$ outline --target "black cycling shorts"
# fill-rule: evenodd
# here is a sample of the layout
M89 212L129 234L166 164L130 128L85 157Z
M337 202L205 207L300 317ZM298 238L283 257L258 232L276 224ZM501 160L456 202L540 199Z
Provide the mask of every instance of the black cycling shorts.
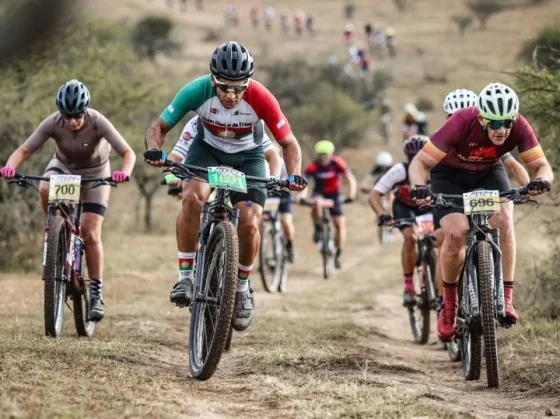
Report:
M471 173L440 164L431 169L430 175L431 189L433 193L456 194L458 195L478 189L497 190L501 192L508 191L511 187L507 173L503 165L498 164L480 173ZM434 227L437 229L441 227L440 220L445 216L452 213L463 213L462 207L460 208L434 208ZM462 205L462 201L456 203Z
M281 198L278 211L282 214L288 213L291 214L292 212L292 198L290 192L282 190L280 199Z
M405 205L397 199L394 199L392 208L393 212L393 217L396 221L395 226L400 230L413 226L415 222L414 219L417 216L423 215L430 212L432 208L425 208L413 207Z
M315 193L314 192L313 197L320 196L325 199L330 199L334 201L334 206L330 208L328 208L330 213L332 217L340 216L344 215L342 197L340 193L328 194L319 194Z

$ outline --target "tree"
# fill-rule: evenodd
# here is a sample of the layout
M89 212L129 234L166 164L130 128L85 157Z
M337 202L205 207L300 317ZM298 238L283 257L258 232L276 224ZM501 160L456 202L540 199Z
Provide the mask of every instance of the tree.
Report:
M177 43L171 40L170 36L174 25L172 20L166 17L156 16L146 16L136 24L132 34L132 42L135 50L140 57L147 58L153 63L158 53L170 53L177 50L179 46Z
M452 17L452 21L456 23L460 32L461 36L464 36L464 34L468 28L468 27L472 25L473 20L473 16L471 15L457 15Z
M518 58L527 63L532 63L539 67L544 67L550 70L556 71L560 70L560 24L557 23L544 28L533 38L526 41L518 54Z
M486 28L487 20L493 15L503 11L508 6L499 0L468 0L467 3L468 6L474 15L478 20L480 24L480 28L483 30Z

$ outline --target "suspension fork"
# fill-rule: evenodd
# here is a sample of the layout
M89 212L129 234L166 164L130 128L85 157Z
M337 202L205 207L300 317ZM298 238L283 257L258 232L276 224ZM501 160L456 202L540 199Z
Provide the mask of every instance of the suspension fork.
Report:
M475 233L471 228L467 232L467 250L465 258L465 268L467 271L468 291L469 295L471 312L470 316L477 319L480 315L480 311L478 295L478 284L477 280L475 259L477 255L475 249L476 238Z
M504 290L503 279L502 256L501 252L499 250L500 237L500 233L498 229L492 229L491 231L493 244L492 249L494 261L494 298L496 302L496 311L498 318L505 317L505 307Z

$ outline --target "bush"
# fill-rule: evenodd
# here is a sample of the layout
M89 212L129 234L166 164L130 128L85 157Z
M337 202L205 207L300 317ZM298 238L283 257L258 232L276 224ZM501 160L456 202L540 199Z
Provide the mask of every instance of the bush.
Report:
M545 27L538 33L536 37L526 41L518 54L519 59L520 59L526 63L534 62L535 65L557 71L560 70L560 23L559 23Z
M0 165L4 163L17 146L23 143L39 123L55 110L54 97L59 86L67 80L77 77L87 85L92 95L92 106L107 116L133 147L141 147L145 127L138 124L154 113L154 100L164 104L167 99L158 98L157 94L160 90L151 82L147 82L137 70L137 62L126 40L126 33L111 26L94 21L79 20L59 33L49 52L38 48L32 55L11 63L0 71L0 76L3 81L0 92L3 102L11 105L0 107L0 140L4 146L0 150ZM38 207L38 195L30 190L22 190L0 181L0 270L15 268L30 268L40 266L35 263L40 255L40 231L45 219ZM39 175L52 156L53 144L51 140L43 149L36 153L18 170Z
M458 27L460 33L462 37L470 25L471 27L473 20L473 16L471 15L457 15L452 17L452 21L456 23Z
M491 16L500 12L507 8L507 4L506 4L499 0L468 0L467 3L468 6L474 15L478 20L480 24L480 28L484 30L486 27L487 21Z
M137 23L132 33L132 42L135 50L139 56L154 61L157 54L162 53L168 53L178 50L178 44L172 41L170 37L174 24L172 20L166 17L154 16L147 16Z
M344 15L346 19L352 19L354 15L356 7L355 6L353 3L348 3L344 5Z

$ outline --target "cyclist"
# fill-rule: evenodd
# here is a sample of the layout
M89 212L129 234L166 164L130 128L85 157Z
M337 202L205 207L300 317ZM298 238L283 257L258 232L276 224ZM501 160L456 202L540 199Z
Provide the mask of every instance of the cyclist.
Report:
M314 188L312 194L314 198L320 197L333 200L335 204L333 208L329 208L330 213L333 218L335 230L335 242L337 249L335 257L335 268L341 269L341 256L343 247L346 241L346 230L345 217L343 214L343 204L340 189L340 177L343 177L349 187L349 195L345 202L353 202L356 198L357 186L356 179L343 159L334 155L335 147L331 141L325 140L315 143L315 149L316 159L308 164L304 172L306 178L314 178ZM322 210L320 200L316 200L311 213L315 228L313 238L314 243L320 242L321 227L321 223L320 219ZM306 193L300 195L300 199L306 199Z
M210 73L187 84L180 90L171 103L151 125L146 134L146 148L145 159L148 164L162 167L166 156L161 150L166 134L190 111L195 111L202 119L205 135L192 141L185 163L206 167L224 165L230 166L248 175L264 177L265 173L264 154L262 145L255 142L254 131L256 125L263 119L283 149L291 190L302 191L307 183L301 175L301 149L276 99L264 86L251 78L254 72L254 63L250 52L242 45L234 41L229 41L216 48L210 60ZM259 185L249 181L247 193L234 192L230 194L231 203L240 211L238 230L240 249L238 285L232 326L239 331L247 329L251 323L254 307L254 297L248 280L259 245L258 228L267 191ZM194 274L193 267L198 239L202 206L210 194L210 187L207 183L190 180L183 183L182 208L178 217L177 231L179 269L179 278L170 294L171 302L189 306L192 299Z
M475 92L465 89L456 89L448 94L444 99L443 108L447 115L447 120L456 112L461 109L469 107L476 107L478 96ZM526 169L514 158L509 151L501 157L502 162L507 170L521 186L525 186L529 183L530 179ZM438 311L443 303L443 281L441 267L438 259L436 269L436 281L439 291ZM436 244L439 249L444 241L444 235L439 223L435 223Z
M427 135L427 122L425 114L417 109L417 107L412 103L407 103L404 107L404 112L403 125L401 129L403 140L405 141L412 136L416 134L423 135Z
M432 189L435 193L460 194L478 188L506 191L510 189L510 183L503 166L499 164L501 156L517 147L524 162L534 177L527 185L530 195L539 195L549 190L554 175L534 132L530 124L519 112L519 100L513 89L501 83L489 83L478 96L477 107L459 110L439 129L412 162L409 171L411 182L415 185L410 196L421 204L429 201ZM457 208L437 208L435 212L435 220L439 221L444 233L444 240L441 250L441 262L444 283L443 306L438 321L438 335L441 340L450 340L456 332L457 284L464 261L466 240L465 233L469 226L467 217ZM516 254L512 212L513 202L502 204L501 212L491 219L492 224L500 229L500 243L503 259L504 294L506 316L514 323L519 318L513 306L513 283ZM429 174L431 181L431 188L425 184Z
M391 154L386 151L382 151L377 155L375 164L371 171L363 178L360 184L360 188L361 192L365 193L369 193L373 187L370 185L375 185L384 174L391 168L393 164L393 160Z
M78 80L74 79L63 84L59 89L56 96L57 111L46 118L26 141L12 153L5 166L0 171L1 176L8 179L13 178L19 165L25 161L50 138L54 139L57 145L56 152L47 166L43 176L47 177L56 174L76 174L86 178L111 177L109 155L112 147L122 159L122 169L112 173L112 180L117 183L124 182L130 176L136 160L135 153L112 124L99 112L90 107L90 93L86 86ZM86 254L86 260L90 282L90 301L89 318L94 321L100 321L104 316L104 306L102 294L104 253L101 238L102 225L109 199L111 186L103 186L96 188L82 190L82 209L81 224ZM41 209L46 216L48 206L49 183L42 181L39 186Z
M408 174L408 170L410 163L414 157L424 146L428 142L429 138L423 135L413 135L403 145L403 151L407 158L406 162L395 164L376 184L369 199L370 206L378 216L378 226L387 225L396 222L396 226L402 234L404 239L401 254L404 287L403 296L403 305L406 306L415 303L415 292L413 282L414 269L418 257L417 250L417 233L413 217L424 214L430 209L420 209L410 197L411 185ZM393 190L394 198L392 208L392 214L387 213L382 202L382 197Z

